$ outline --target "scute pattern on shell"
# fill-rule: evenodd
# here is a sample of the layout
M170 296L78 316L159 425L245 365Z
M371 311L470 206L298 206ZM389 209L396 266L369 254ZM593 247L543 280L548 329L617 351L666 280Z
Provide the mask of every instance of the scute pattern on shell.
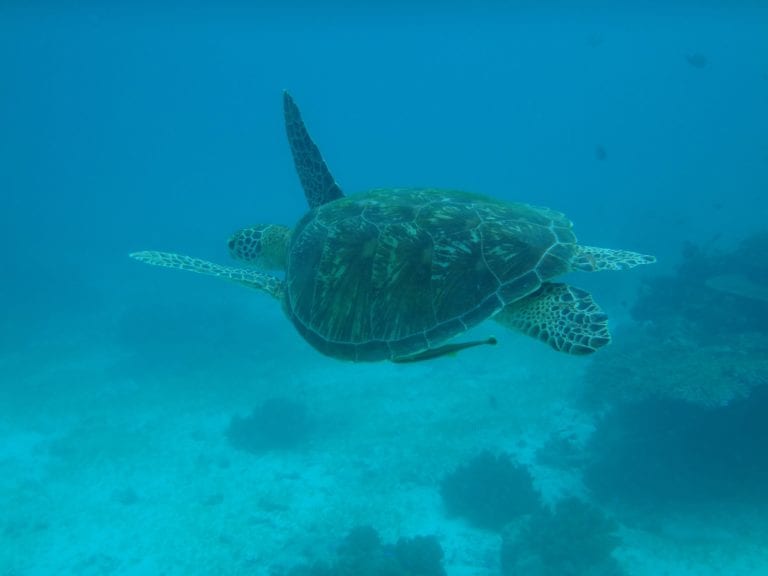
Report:
M546 280L569 271L576 244L569 220L556 211L519 204L508 203L470 193L429 189L380 189L339 199L311 210L297 225L292 239L287 268L286 312L302 335L322 351L335 356L355 360L375 360L411 354L432 347L496 314L503 306L533 292Z

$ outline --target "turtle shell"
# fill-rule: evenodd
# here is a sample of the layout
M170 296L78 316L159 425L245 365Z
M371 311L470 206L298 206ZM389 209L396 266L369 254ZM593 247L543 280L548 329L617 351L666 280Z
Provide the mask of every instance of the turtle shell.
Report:
M569 220L556 211L500 201L466 192L427 189L379 189L339 199L312 209L300 220L292 236L286 271L285 311L298 330L318 351L334 357L358 361L371 361L404 357L435 347L499 312L504 306L537 290L542 282L569 271L576 240Z

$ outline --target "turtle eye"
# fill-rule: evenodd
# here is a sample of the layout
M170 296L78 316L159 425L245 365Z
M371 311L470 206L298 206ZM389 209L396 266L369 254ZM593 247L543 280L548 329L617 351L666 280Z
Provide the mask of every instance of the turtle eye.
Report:
M234 238L230 238L228 242L228 247L230 250L234 250L235 246L235 242Z

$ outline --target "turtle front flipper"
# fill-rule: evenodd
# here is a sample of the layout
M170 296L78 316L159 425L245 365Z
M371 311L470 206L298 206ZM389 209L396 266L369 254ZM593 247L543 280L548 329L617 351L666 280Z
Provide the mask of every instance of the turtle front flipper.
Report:
M290 147L296 169L308 203L311 209L345 196L331 174L318 148L310 136L302 119L299 109L288 92L284 91L283 95L284 111L284 121Z
M154 251L142 251L129 254L130 257L138 261L155 266L183 270L221 278L263 291L280 300L284 290L283 281L272 275L248 269L236 268L224 266L200 259L180 254Z
M611 338L607 327L607 316L594 301L588 292L562 283L544 283L537 291L504 307L494 318L502 324L548 343L555 350L575 355L583 355L590 354L609 343Z
M577 246L575 254L571 261L572 268L575 270L591 272L608 270L615 271L626 270L640 265L656 263L656 257L626 250L603 248L588 246Z

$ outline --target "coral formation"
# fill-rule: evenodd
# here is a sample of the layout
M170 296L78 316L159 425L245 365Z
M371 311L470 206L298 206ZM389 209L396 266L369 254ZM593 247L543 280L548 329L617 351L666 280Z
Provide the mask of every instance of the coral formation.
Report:
M615 401L628 399L665 398L681 399L704 406L719 406L749 395L754 388L768 383L768 335L765 330L768 323L768 232L747 237L735 250L727 252L707 250L688 245L675 275L659 277L646 281L632 313L639 324L625 327L618 333L613 345L604 351L598 361L592 362L585 375L585 393L589 400Z
M239 449L255 453L260 453L271 450L290 449L296 448L306 441L311 430L311 424L305 404L289 399L276 397L267 399L259 406L255 408L249 416L244 418L237 416L232 418L226 433L231 444Z
M748 397L752 390L768 383L768 335L759 333L733 334L727 342L704 344L696 341L690 331L657 324L631 327L618 331L614 344L603 352L598 361L592 363L585 372L583 394L585 400L591 405L627 400L662 398L676 399L707 407L724 406L737 399Z
M405 574L424 576L445 576L445 571L442 564L444 555L442 548L434 536L418 536L410 538L400 538L395 545L393 552L398 564L405 570Z
M714 501L741 501L766 503L768 480L768 425L765 415L768 411L768 386L754 389L749 399L736 400L726 407L708 408L677 400L649 400L616 406L600 420L586 447L588 462L584 470L584 481L593 494L603 502L615 501L638 506L658 507L664 504L700 503Z
M625 573L611 554L620 543L620 539L617 535L618 525L604 514L599 508L575 498L566 498L558 503L553 511L541 509L516 526L508 526L503 536L501 551L502 576L619 576Z
M464 517L478 527L494 530L500 530L508 523L520 516L538 510L541 505L540 496L534 487L531 473L505 453L495 455L489 452L484 452L444 477L441 484L441 495L447 511L451 514Z
M286 576L445 576L443 565L443 552L436 538L429 536L422 536L411 538L400 538L395 545L383 544L376 530L367 526L361 526L352 529L344 539L338 549L335 560L330 563L319 562L297 566L287 571Z
M642 322L656 322L675 319L687 326L704 342L720 342L724 335L763 331L768 321L768 232L753 234L741 242L735 249L728 251L701 248L691 244L685 246L680 263L674 275L657 277L645 281L639 298L632 311L633 317Z

